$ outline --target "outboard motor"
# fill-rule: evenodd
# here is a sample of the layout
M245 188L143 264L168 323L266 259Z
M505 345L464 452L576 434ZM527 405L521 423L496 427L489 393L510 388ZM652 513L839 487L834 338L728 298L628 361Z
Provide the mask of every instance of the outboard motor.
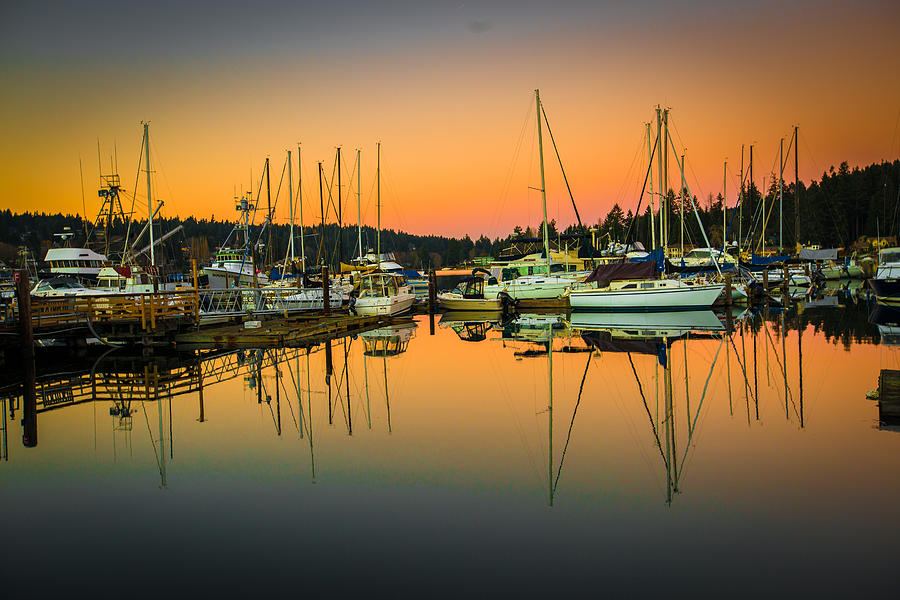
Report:
M504 317L510 314L515 312L518 304L518 300L513 298L505 291L498 292L498 298L501 303L501 309Z

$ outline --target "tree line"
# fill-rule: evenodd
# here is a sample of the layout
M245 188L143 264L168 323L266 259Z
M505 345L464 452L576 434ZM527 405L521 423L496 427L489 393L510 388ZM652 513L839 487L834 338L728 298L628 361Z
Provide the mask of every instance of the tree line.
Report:
M771 182L763 192L754 184L744 184L739 204L729 198L723 227L722 194L689 201L685 189L667 191L668 238L670 245L678 245L683 237L686 246L705 246L698 223L702 223L711 245L721 246L725 231L730 242L741 238L743 248L793 249L798 242L826 247L863 248L869 239L897 237L900 220L900 160L850 168L846 162L823 173L820 181L800 182L798 195L794 181L784 182L780 193L774 174L766 180ZM542 238L542 228L516 226L505 238L480 236L477 240L436 235L417 235L389 229L381 231L381 251L395 253L399 263L418 270L459 265L476 257L498 257L502 249L518 240ZM14 213L8 209L0 211L0 260L16 265L23 247L40 261L59 233L68 228L73 234L72 244L81 245L94 225L76 214ZM235 222L189 217L185 219L164 218L153 221L157 238L181 224L182 228L156 255L178 269L189 265L191 258L206 262L233 231ZM633 207L640 215L616 205L594 225L570 225L560 231L555 220L547 224L551 241L559 235L582 236L582 246L594 238L598 251L608 244L638 241L651 248L650 209L647 201ZM295 256L301 256L301 239L309 265L329 264L333 269L359 255L358 228L331 224L295 228ZM289 225L279 223L261 234L259 225L251 229L251 243L257 245L259 258L265 265L282 261L290 238ZM123 220L116 220L110 229L110 247L121 251L128 226ZM377 231L366 225L361 233L363 251L375 252ZM131 240L147 221L136 221L132 223ZM658 214L653 219L659 246ZM795 206L799 195L799 219L795 219ZM94 243L103 241L93 234ZM138 246L146 246L146 236Z

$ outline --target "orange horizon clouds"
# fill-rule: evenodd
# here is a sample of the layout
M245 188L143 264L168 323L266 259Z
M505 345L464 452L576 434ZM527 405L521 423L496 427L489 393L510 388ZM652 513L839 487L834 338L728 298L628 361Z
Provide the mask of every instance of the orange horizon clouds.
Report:
M361 200L364 223L375 226L375 144L381 141L382 226L422 234L502 236L516 225L538 225L541 215L538 162L533 90L538 87L582 220L594 224L615 204L635 210L647 163L645 128L657 104L671 108L670 127L678 152L686 152L688 186L702 201L723 191L723 161L728 160L726 194L732 206L738 186L741 146L754 144L756 185L776 169L779 137L787 144L794 124L800 126L800 178L807 182L842 160L860 166L900 156L900 81L891 65L900 52L895 29L900 13L896 3L868 2L850 7L830 2L804 2L785 8L769 2L725 7L699 0L676 9L656 2L638 2L634 8L600 7L574 2L553 13L532 4L489 3L483 7L420 8L384 14L361 3L358 16L278 3L265 4L261 17L233 18L196 7L173 25L163 18L179 13L165 2L146 34L115 33L104 43L95 39L97 22L63 4L45 28L27 6L10 10L0 60L9 89L0 102L3 209L82 213L79 157L83 163L86 210L90 219L96 211L97 143L99 139L105 173L115 153L124 188L134 189L143 119L150 120L154 196L165 200L165 216L234 219L234 191L258 186L265 158L270 156L272 196L278 185L287 149L293 151L295 187L297 142L302 148L304 222L319 220L317 160L331 179L336 146L341 146L346 167L342 175L345 221L356 223L356 148L362 149ZM564 226L576 221L547 129L543 130L549 216ZM278 199L277 220L288 219L286 182ZM146 183L138 184L138 214L146 212ZM670 187L680 178L670 158ZM794 179L791 159L785 179ZM195 30L190 24L213 22Z

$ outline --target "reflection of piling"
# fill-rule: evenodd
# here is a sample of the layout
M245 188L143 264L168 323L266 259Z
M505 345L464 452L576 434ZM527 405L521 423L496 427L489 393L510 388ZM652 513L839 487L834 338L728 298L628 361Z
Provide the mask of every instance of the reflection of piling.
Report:
M434 317L436 309L436 289L437 285L436 278L436 273L433 269L428 275L428 306L430 329L430 335L435 335L435 322Z
M325 315L330 315L330 295L329 272L327 265L322 267L323 304L323 310Z

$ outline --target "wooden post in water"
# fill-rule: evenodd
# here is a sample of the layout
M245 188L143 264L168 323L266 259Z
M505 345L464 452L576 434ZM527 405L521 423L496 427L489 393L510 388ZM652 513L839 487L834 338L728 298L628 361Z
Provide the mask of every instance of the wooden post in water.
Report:
M329 270L327 265L323 265L322 270L323 299L323 310L325 315L330 315L330 293Z
M36 376L34 358L34 347L31 310L31 303L30 286L26 270L15 272L16 293L19 312L20 333L22 338L22 350L24 374L23 393L23 428L22 441L24 447L37 447L37 423L35 382Z
M199 299L199 286L198 279L197 260L192 258L192 274L194 291L195 299L195 311L194 309L195 323L199 321L199 308L200 304Z
M785 262L783 265L782 290L785 297L788 293L788 289L789 281L790 277L787 263Z
M727 307L731 307L733 303L732 277L730 273L725 275L725 298Z
M763 270L763 286L767 294L769 287L768 267Z

